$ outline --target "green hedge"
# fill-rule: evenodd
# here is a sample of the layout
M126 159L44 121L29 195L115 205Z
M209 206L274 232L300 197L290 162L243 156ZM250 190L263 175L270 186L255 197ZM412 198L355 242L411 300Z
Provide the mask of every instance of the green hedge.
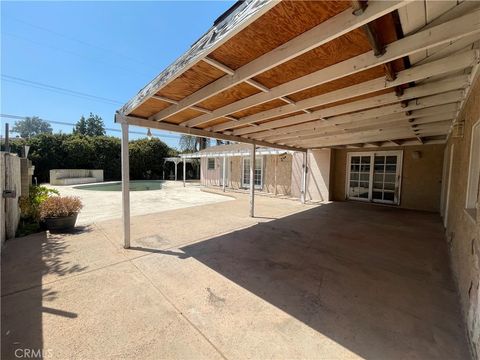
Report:
M107 136L89 136L70 134L41 134L25 140L13 139L11 143L11 151L19 153L25 144L31 145L29 156L35 167L35 175L39 183L49 182L49 170L54 169L104 169L104 181L121 180L121 147L119 138ZM130 157L130 174L132 179L162 179L164 157L175 155L176 151L170 148L163 142L156 138L150 140L146 139L134 140L129 143Z

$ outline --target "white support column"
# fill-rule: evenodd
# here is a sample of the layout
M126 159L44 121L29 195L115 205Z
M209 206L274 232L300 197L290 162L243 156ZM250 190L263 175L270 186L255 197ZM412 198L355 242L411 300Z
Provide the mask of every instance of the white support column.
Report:
M303 205L306 201L306 189L307 169L307 159L308 153L304 151L303 155L302 174L301 192L300 199L300 200Z
M129 153L128 144L129 138L128 131L129 127L128 123L121 123L122 133L121 149L122 181L122 208L123 228L123 232L124 248L126 249L130 248L130 208L129 185Z
M224 156L223 159L222 177L222 188L223 192L225 192L226 186L226 156Z
M186 161L184 157L183 159L183 185L185 188L186 184Z
M175 181L177 181L177 176L178 164L178 160L174 160L175 168Z
M252 143L252 147L250 161L250 217L254 217L254 198L255 188L254 183L255 165L256 145Z
M277 189L277 164L279 155L274 155L274 195L276 196L278 192Z

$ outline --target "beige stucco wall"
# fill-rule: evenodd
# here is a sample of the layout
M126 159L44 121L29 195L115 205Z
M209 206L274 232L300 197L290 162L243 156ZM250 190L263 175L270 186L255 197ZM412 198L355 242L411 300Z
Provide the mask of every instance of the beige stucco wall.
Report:
M452 173L450 187L450 194L448 202L448 217L446 233L450 245L452 266L459 291L464 315L472 349L476 358L480 357L480 307L479 284L480 223L480 211L477 204L477 215L475 220L465 212L466 195L469 164L472 127L480 118L480 80L477 80L462 112L459 116L459 120L465 120L464 134L463 138L450 138L447 144L447 152L448 156L453 145L453 152ZM446 169L449 169L449 155L446 162ZM448 184L448 172L447 170L445 183Z
M281 155L270 155L264 157L264 167L265 171L264 176L264 186L263 190L269 193L280 195L291 195L291 185L292 163L292 155L286 154ZM275 161L276 163L276 181L275 178Z
M309 150L307 154L307 169L308 167L306 183L306 201L326 201L330 200L331 155L332 154L330 149L324 149L320 150ZM303 153L295 153L293 157L292 170L292 177L291 181L292 185L292 196L300 197L302 176Z
M205 186L219 186L220 184L221 172L220 172L223 159L221 158L215 158L215 169L208 169L208 158L201 158L201 169L200 176L201 184Z
M409 146L390 148L382 148L377 150L364 148L360 149L338 149L334 150L333 175L333 199L339 201L345 200L346 163L347 159L347 153L353 152L403 150L402 177L400 200L400 207L403 208L439 212L440 208L440 198L442 174L444 145L423 145L421 146ZM420 159L414 159L412 153L416 151L420 153Z
M280 195L290 195L291 191L292 156L287 153L282 155L267 155L263 156L263 188L260 190L270 193ZM222 174L221 171L222 158L215 158L216 162L216 166L214 170L207 170L207 158L201 158L201 184L205 186L220 186ZM242 173L242 157L231 157L227 159L227 186L232 189L238 189L242 188L242 183L241 179ZM276 173L276 180L275 177L275 161L277 166Z

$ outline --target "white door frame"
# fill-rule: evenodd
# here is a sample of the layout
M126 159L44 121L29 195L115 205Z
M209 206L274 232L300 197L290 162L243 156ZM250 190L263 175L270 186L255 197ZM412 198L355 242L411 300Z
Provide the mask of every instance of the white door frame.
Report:
M448 177L447 185L447 189L444 214L444 227L447 228L448 222L450 199L451 181L452 175L454 152L454 144L452 144L450 149Z
M263 163L264 165L263 156L256 156L256 161L259 160L260 162L261 175L260 180L260 185L255 185L255 189L263 189L264 170ZM249 188L251 184L247 184L244 182L245 160L250 160L250 157L242 157L242 167L241 180L242 188ZM249 176L247 180L250 180Z
M373 186L373 182L371 180L373 176L372 152L348 152L347 155L346 167L347 171L347 175L345 183L345 198L351 200L368 202L372 200L370 200ZM349 196L349 185L350 181L351 163L351 158L355 156L370 157L370 164L369 187L369 194L368 198L352 197Z
M346 170L345 191L345 197L350 200L388 204L399 205L401 197L402 172L403 166L403 150L394 150L390 151L359 152L347 152ZM375 156L397 156L396 178L396 182L394 196L394 201L375 200L372 198L374 178L374 160ZM351 166L351 158L355 156L370 157L369 193L368 198L350 197L349 194L349 189Z

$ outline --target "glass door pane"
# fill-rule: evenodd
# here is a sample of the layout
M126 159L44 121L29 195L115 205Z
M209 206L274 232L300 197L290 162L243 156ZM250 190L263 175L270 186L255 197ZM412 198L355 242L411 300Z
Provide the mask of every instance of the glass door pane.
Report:
M262 178L263 172L262 170L263 162L261 157L256 157L255 161L254 178L254 185L257 189L262 187ZM249 187L250 185L250 158L243 158L243 178L242 176L243 187Z
M373 201L385 203L396 203L397 199L398 177L397 178L398 162L398 155L374 155L374 168L372 196Z
M348 192L348 197L354 199L369 200L370 177L371 165L371 156L367 155L366 156L360 155L354 155L350 157L350 168L349 175L350 173Z
M250 183L250 174L249 176L250 168L250 159L248 158L244 158L243 161L243 172L242 181L243 187L248 187Z

